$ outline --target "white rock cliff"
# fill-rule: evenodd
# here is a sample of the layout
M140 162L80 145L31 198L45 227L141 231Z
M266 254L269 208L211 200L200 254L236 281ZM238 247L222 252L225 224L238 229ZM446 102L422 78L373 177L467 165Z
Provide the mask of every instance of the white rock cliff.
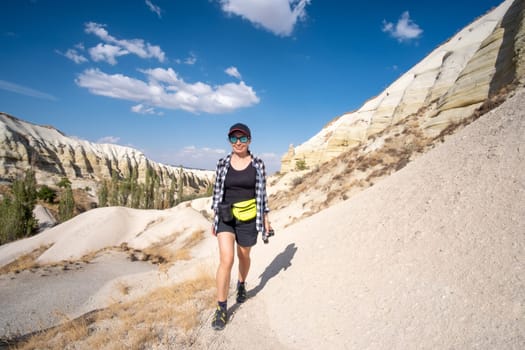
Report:
M148 169L157 174L163 187L169 187L172 181L182 181L185 194L204 193L210 184L214 173L210 171L181 168L161 164L150 160L141 152L135 149L112 144L99 144L68 137L53 127L36 125L26 122L4 113L0 113L0 180L9 182L20 176L29 168L34 169L38 184L55 185L61 178L66 177L71 181L74 188L82 188L89 187L95 190L103 180L110 180L113 172L126 179L133 171L137 173L139 183L144 183Z
M291 147L282 159L281 172L286 173L295 169L298 160L310 168L320 165L353 148L366 146L367 141L390 126L416 115L420 130L428 137L435 137L452 124L458 123L467 118L489 97L498 93L500 89L511 83L523 83L525 75L525 16L523 0L506 0L490 12L474 21L432 52L425 58L389 86L381 93L368 101L356 111L342 115L324 127L320 132L304 143L296 147Z

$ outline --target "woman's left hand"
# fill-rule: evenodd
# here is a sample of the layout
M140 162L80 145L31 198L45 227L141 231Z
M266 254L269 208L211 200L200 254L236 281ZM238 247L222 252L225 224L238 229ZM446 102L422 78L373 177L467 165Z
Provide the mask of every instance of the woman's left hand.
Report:
M268 219L269 218L265 217L264 222L264 227L266 232L270 232L268 231L272 230L272 228L271 224Z

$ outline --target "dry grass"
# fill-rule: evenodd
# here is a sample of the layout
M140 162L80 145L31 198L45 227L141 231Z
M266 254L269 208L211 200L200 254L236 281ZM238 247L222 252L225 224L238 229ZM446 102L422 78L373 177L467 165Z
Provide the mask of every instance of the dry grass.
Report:
M301 219L338 202L349 198L364 189L373 185L383 178L405 167L408 163L435 146L442 137L432 138L427 136L422 128L420 120L425 115L425 109L421 109L418 113L412 114L381 131L372 135L361 145L341 154L337 157L321 165L316 172L311 171L303 175L300 181L296 181L288 191L282 191L270 197L270 202L273 208L283 208L289 203L298 199L304 191L320 189L328 195L324 198L319 198L316 203L312 203L309 207L300 217ZM502 102L505 95L507 94L503 93L493 97L481 107L479 112L461 122L461 125L452 125L442 133L447 134L456 132L459 126L468 124L476 118L476 114L484 112ZM371 151L366 150L373 144L377 142L382 139L383 145ZM325 185L323 179L330 175L331 183L327 189Z
M175 348L187 347L194 342L194 331L207 316L207 312L212 308L214 303L213 294L215 283L215 279L211 269L202 268L193 279L166 287L159 288L146 295L127 303L115 304L108 308L84 316L34 336L18 346L17 349L70 349L75 348L98 349L147 349L156 344L162 343L169 344Z
M165 238L159 242L143 250L133 249L129 248L125 243L118 247L109 247L88 253L77 260L71 261L62 261L58 263L44 265L36 263L37 258L53 245L42 246L29 253L19 257L18 259L0 268L0 275L12 272L17 273L26 270L45 267L47 266L58 267L62 266L65 271L73 265L77 265L80 263L89 263L102 253L113 250L127 253L132 261L147 261L154 264L159 265L161 270L165 270L171 266L175 262L181 260L187 260L191 259L191 249L204 239L205 235L205 230L196 230L183 244L181 248L176 250L169 247L172 244L180 237L181 233L177 232Z
M21 344L11 347L14 349L21 349L25 350L34 349L66 349L70 345L82 339L85 339L88 335L87 321L83 318L81 318L74 320L66 320L62 326L53 329L49 331L43 331L26 340Z
M154 257L160 257L159 262L161 263L175 260L174 259L174 252L170 249L166 248L170 245L174 244L181 236L182 232L174 232L174 233L164 238L158 242L143 250L142 251L147 254Z
M201 229L195 231L183 242L182 246L174 249L176 240L180 237L181 233L175 233L155 244L143 250L130 249L125 245L120 247L126 251L130 251L130 256L132 260L149 261L160 266L160 271L165 271L177 261L191 259L191 250L205 238L205 231Z
M117 284L117 288L119 292L123 295L128 295L131 289L131 288L129 285L122 281L121 281Z
M201 229L193 232L190 237L186 239L182 247L176 251L175 256L175 260L191 260L191 250L204 239L205 235L205 231Z
M36 249L31 252L21 256L14 261L8 264L1 267L0 270L0 274L6 274L11 272L18 273L24 270L26 270L39 267L40 266L36 261L45 251L51 247L51 245L43 245Z
M209 212L206 210L201 210L199 211L201 215L205 217L208 221L212 222L213 220L213 214Z

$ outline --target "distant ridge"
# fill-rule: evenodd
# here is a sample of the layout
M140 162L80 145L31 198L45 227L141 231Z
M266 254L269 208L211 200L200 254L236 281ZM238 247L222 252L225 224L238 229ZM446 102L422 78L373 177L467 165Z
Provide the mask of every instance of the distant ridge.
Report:
M139 182L145 182L147 172L151 171L157 175L161 186L168 188L173 181L182 183L186 194L204 194L210 184L213 175L212 171L185 168L166 165L150 160L141 152L130 147L111 144L99 144L69 137L54 127L48 125L44 126L31 123L5 113L0 113L0 180L9 182L21 176L29 168L35 170L38 184L55 185L61 178L66 177L71 181L74 188L88 188L96 189L103 180L111 180L112 174L124 179L136 172Z

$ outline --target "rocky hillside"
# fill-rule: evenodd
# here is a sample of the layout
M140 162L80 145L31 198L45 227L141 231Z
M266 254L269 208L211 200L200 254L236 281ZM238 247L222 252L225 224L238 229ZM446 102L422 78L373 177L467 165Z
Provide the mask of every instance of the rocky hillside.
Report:
M374 137L397 123L417 122L417 130L427 137L435 137L451 126L467 118L488 99L510 83L523 80L525 73L525 23L524 2L520 0L506 0L499 6L467 26L442 45L437 48L378 95L368 101L359 109L336 118L308 141L296 147L291 146L288 152L282 159L281 173L293 171L299 161L311 168L327 162L352 149L366 147L375 149L381 146L382 141L374 143ZM396 130L388 136L399 138Z
M211 182L214 172L208 171L179 168L157 163L146 158L143 153L135 149L112 144L99 144L68 137L55 128L48 126L42 126L29 123L4 113L0 113L0 180L9 182L23 174L29 167L36 171L37 183L51 186L56 184L61 178L66 177L71 181L73 188L87 188L96 189L103 180L110 180L114 172L122 179L128 178L132 174L137 174L139 184L144 182L148 171L153 172L159 179L161 187L168 188L173 181L182 186L185 195L205 193Z
M447 136L500 104L512 94L515 88L525 83L525 3L521 0L506 0L499 6L467 26L445 43L436 49L377 96L368 101L359 109L335 119L304 144L290 148L282 160L281 177L273 182L276 188L292 187L291 191L275 191L271 201L277 209L284 209L290 202L296 202L294 209L278 211L281 219L290 223L350 197L403 167L409 162L444 140Z

